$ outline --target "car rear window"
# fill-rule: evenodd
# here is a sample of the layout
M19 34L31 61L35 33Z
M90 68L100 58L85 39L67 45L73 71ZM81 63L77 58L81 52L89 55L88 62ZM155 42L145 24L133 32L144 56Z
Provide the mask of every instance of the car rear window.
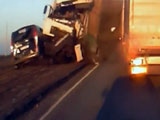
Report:
M12 42L16 42L29 38L33 37L32 31L35 29L38 33L40 31L36 28L40 28L39 29L41 28L31 25L33 26L28 26L21 28L14 32L13 31L11 38L12 36Z

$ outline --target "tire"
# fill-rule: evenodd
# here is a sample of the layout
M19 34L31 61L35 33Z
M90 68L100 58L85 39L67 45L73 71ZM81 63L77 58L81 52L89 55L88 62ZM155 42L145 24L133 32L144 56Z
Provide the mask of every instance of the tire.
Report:
M54 56L54 61L53 59L54 63L60 63L58 64L63 63L70 63L75 61L75 54L73 46L65 46L63 49Z
M76 57L75 56L74 47L72 46L67 46L66 48L65 46L64 52L64 56L65 62L69 63L75 61Z

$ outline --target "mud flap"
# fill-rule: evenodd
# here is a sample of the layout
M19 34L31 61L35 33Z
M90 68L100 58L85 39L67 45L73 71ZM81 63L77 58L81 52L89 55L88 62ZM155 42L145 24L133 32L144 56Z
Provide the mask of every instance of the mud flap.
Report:
M83 60L82 52L81 47L81 46L82 45L78 44L74 46L74 48L76 56L76 61L79 62L82 60Z

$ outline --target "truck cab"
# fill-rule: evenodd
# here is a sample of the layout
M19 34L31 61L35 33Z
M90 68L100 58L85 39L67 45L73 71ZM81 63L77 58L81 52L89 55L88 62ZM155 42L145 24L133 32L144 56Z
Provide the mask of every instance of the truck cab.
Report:
M56 35L52 32L54 32L53 28L59 29L63 31L65 31L73 35L73 30L76 30L76 37L81 37L84 31L85 23L87 22L87 18L88 16L84 13L87 11L92 7L93 1L94 0L57 0L51 5L46 5L44 9L44 13L46 17L45 16L43 28L43 33L50 36L54 37Z
M44 9L44 14L45 16L43 26L43 34L49 38L50 39L49 43L45 43L47 44L46 49L51 48L51 49L44 51L50 51L51 54L49 55L54 56L58 56L56 55L66 47L68 51L69 45L73 52L71 53L75 53L78 62L78 56L81 56L80 60L84 59L83 58L82 56L81 45L79 40L84 37L85 34L87 34L88 18L89 20L88 12L91 8L93 4L93 0L55 0L53 4L51 5L46 5ZM76 45L80 46L77 50L79 51L78 53L75 49L77 48ZM47 46L49 45L50 47ZM52 44L52 48L51 46Z

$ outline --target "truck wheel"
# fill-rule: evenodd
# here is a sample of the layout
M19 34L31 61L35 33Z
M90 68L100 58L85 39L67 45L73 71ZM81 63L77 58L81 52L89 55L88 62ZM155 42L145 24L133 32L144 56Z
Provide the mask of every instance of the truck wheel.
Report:
M72 62L75 61L76 58L73 46L67 46L66 48L65 46L64 53L64 58L66 63Z
M54 56L53 60L52 60L54 64L57 64L64 63L64 56L61 50L60 52L59 52Z
M65 47L59 52L55 55L53 62L56 63L69 63L75 61L75 55L74 50L72 46L67 46Z

